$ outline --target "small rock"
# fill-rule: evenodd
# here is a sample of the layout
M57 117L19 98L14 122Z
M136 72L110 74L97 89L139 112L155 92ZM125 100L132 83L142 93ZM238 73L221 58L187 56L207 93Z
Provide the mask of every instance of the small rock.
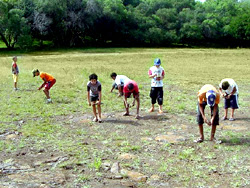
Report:
M111 169L111 173L117 174L120 173L120 167L119 162L115 162L112 166Z
M146 182L148 178L146 175L136 172L130 171L124 169L121 171L122 175L124 175L133 180L137 182Z
M153 181L160 180L160 177L157 175L152 175L150 178L150 180L155 180Z
M112 178L114 179L123 179L123 176L119 175L117 175Z
M118 158L118 159L123 160L135 159L137 157L135 155L127 153L123 153L125 154L121 154Z
M11 135L7 135L6 138L8 140L13 140L18 138L18 135L14 134L9 134Z

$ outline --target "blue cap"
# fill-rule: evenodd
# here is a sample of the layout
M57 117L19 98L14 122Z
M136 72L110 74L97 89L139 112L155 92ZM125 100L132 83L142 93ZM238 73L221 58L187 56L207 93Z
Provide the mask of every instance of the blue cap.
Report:
M214 106L215 104L216 95L214 91L212 90L210 90L206 93L207 103L209 106Z
M154 60L154 65L160 65L161 64L161 60L158 58Z

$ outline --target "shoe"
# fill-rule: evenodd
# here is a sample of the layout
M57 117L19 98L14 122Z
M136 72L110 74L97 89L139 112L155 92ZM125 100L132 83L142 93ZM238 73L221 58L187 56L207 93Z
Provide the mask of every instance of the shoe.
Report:
M217 144L221 144L223 142L221 140L217 140L215 137L212 141L216 143Z
M230 118L229 121L234 121L235 119L234 118Z
M95 122L99 121L98 120L96 117L91 121Z
M98 120L99 123L102 123L102 121L100 117Z
M51 99L47 99L47 104L52 103L52 100Z
M224 116L222 119L222 121L228 120L226 119L228 118Z
M204 140L200 138L196 139L198 140L194 140L195 143L202 143Z
M129 116L129 113L126 112L122 115L125 116Z

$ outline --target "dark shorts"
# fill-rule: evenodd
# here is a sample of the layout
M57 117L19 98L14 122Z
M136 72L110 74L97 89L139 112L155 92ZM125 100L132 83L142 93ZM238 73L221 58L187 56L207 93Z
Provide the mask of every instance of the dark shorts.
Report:
M90 96L90 101L92 102L99 101L99 96L98 95L96 96Z
M140 94L135 92L130 93L132 92L127 92L129 93L125 93L125 97L130 98L131 96L132 93L134 98L138 95Z
M113 83L112 87L113 87L118 90L118 85L115 83ZM123 92L123 88L124 84L122 82L121 84L121 89Z
M158 103L160 105L164 104L163 103L163 87L152 87L150 91L151 103L154 104L156 103L156 99Z
M231 99L225 99L224 102L224 109L232 108L233 109L238 109L239 108L238 101L238 95L233 95L229 98Z
M50 90L52 86L56 83L56 79L55 79L51 81L50 81L45 84L45 88L46 90Z
M197 105L197 121L198 125L202 125L204 122L204 120L201 114L199 107L199 102ZM219 107L216 113L214 121L214 125L219 125ZM205 108L207 104L207 102L203 102L202 105L204 109L205 112ZM211 118L213 115L213 107L210 107L211 113Z

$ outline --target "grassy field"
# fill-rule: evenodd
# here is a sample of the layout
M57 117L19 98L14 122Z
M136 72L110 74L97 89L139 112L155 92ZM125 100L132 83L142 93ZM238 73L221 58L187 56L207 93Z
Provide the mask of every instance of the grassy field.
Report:
M51 187L170 187L248 187L250 171L249 160L249 131L250 113L249 109L250 95L250 49L174 49L112 48L110 49L93 49L65 50L34 52L26 54L8 52L8 54L0 53L0 107L0 187L16 186L33 187L44 185ZM240 109L236 111L236 122L222 122L217 130L216 137L224 141L220 145L208 142L210 127L205 126L205 132L206 142L198 145L192 142L198 135L198 128L195 121L197 94L198 90L205 84L211 84L217 87L223 78L232 78L237 82L240 92ZM137 82L140 90L141 106L140 111L142 116L141 120L135 120L134 116L122 117L123 107L122 99L116 97L115 93L110 93L112 81L109 75L113 72L126 75ZM155 113L150 114L146 111L150 108L150 80L147 75L147 71L153 64L153 60L157 57L161 59L166 75L164 82L164 115ZM97 73L103 89L103 124L92 123L92 109L87 105L86 94L86 84L91 73ZM50 73L58 80L51 90L52 104L46 104L43 92L37 90L43 81L37 77L33 78L31 73L34 68ZM18 85L19 91L13 91L13 82L11 72L12 55L17 55L20 74ZM118 161L123 172L115 174L110 172L110 168ZM172 139L159 141L158 136L165 136ZM134 178L130 172L140 173L139 178ZM223 101L220 105L220 117L223 115ZM129 159L121 158L125 154L130 155ZM36 177L31 182L30 176ZM131 115L135 114L134 108Z

